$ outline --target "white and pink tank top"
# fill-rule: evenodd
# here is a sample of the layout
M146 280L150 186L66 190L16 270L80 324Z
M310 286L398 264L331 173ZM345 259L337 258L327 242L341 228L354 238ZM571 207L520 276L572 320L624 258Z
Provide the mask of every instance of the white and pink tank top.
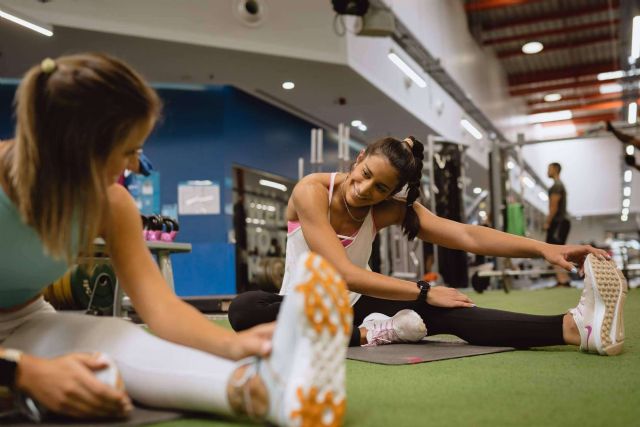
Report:
M354 235L350 236L337 235L345 248L349 260L354 264L362 268L369 269L368 262L371 254L373 241L377 231L375 227L372 215L372 209L370 209L358 231ZM299 222L288 221L288 229L286 251L285 272L280 294L285 295L290 292L295 284L292 280L293 271L299 257L310 250L304 238ZM330 178L329 195L329 202L331 202L334 188L335 178L337 173L332 173ZM353 306L360 297L360 293L350 292L350 302ZM330 220L330 209L328 216Z

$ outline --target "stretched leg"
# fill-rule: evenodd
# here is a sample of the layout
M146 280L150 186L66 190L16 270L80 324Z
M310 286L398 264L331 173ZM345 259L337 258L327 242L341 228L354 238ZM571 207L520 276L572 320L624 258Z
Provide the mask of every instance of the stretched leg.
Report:
M436 307L414 301L397 301L383 300L363 295L354 307L354 325L359 325L365 317L372 312L378 312L391 316L403 309L410 309L416 311L422 318L427 326L428 335L445 334L453 334L472 344L479 345L509 346L520 348L539 346L560 345L568 343L563 336L564 330L564 317L570 319L570 315L544 316L515 313L497 310L480 308L455 308L451 309Z
M150 406L228 414L232 413L227 394L227 385L237 365L232 361L163 340L124 320L112 318L102 318L70 313L43 313L28 320L10 334L2 345L8 348L16 348L37 356L49 358L73 352L101 352L107 354L116 362L128 392L133 399Z

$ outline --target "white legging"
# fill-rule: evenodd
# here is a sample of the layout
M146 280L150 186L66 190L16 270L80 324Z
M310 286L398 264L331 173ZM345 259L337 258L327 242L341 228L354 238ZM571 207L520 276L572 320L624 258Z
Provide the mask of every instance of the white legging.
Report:
M54 357L74 352L99 352L107 354L115 361L124 381L128 394L135 400L149 406L228 414L232 413L226 393L226 387L232 373L238 367L234 362L197 350L165 341L122 319L97 317L79 314L55 312L52 306L41 298L16 312L0 314L0 345L5 348L14 348L39 357Z

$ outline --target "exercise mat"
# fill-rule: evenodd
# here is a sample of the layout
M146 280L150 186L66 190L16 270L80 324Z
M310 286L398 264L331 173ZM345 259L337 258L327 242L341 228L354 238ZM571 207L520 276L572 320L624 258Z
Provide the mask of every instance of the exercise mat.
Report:
M435 339L430 337L423 339L420 343L397 344L366 347L349 347L347 354L348 359L387 365L396 365L413 364L458 358L513 351L513 347L496 347L471 345L462 340L456 338L450 339Z
M130 416L126 419L109 419L77 420L72 418L62 417L53 417L45 420L39 424L34 423L22 418L16 418L0 419L0 425L8 427L23 427L30 426L51 427L73 426L94 427L123 427L138 426L163 422L170 421L183 417L183 414L176 412L135 407Z

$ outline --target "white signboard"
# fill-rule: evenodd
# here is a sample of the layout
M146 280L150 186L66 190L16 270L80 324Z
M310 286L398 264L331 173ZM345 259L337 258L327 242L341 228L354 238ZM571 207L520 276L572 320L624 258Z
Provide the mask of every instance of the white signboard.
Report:
M219 184L209 181L188 181L178 185L178 210L180 215L215 215L220 214L220 188Z

